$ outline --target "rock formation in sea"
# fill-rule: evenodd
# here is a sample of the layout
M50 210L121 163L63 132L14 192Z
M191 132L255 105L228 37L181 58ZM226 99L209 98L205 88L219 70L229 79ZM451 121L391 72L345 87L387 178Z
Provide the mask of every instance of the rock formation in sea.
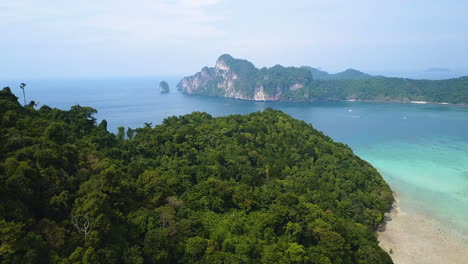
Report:
M159 88L161 93L168 93L170 90L168 83L164 81L161 81L159 84Z

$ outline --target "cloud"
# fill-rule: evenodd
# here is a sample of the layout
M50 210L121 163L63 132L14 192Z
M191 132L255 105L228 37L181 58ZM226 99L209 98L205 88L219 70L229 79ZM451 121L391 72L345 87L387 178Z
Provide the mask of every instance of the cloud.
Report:
M75 2L60 1L9 0L0 2L0 28L7 26L17 26L23 24L41 24L41 30L48 35L67 36L72 37L71 41L76 41L70 32L85 32L90 36L76 35L76 38L88 38L97 41L101 35L103 41L109 41L109 38L118 41L128 41L152 43L162 41L178 41L189 38L219 37L225 34L222 30L217 27L216 23L223 20L223 16L206 11L206 8L217 5L220 0L137 0L132 2L121 0L107 0L101 1L83 0ZM58 20L62 24L57 24Z
M270 66L278 63L286 65L320 65L330 70L340 70L346 67L367 69L412 67L426 68L433 65L442 65L455 70L459 67L466 68L468 35L467 30L468 16L464 15L467 5L455 0L434 3L421 0L410 1L402 0L385 3L368 0L351 1L337 0L300 0L287 2L279 0L258 1L240 0L84 0L73 1L53 0L0 0L0 50L4 50L0 71L3 75L34 74L56 75L143 74L169 72L191 73L224 53L251 60L259 66Z
M59 12L57 9L49 7L42 5L40 5L39 1L29 0L4 0L0 2L0 28L3 26L26 22L33 21L38 19L45 18L59 14Z
M173 41L178 39L210 37L216 37L221 36L225 33L216 27L213 23L223 19L222 17L210 15L203 10L204 7L215 4L217 1L204 1L184 1L168 2L160 1L156 2L152 1L142 1L146 4L129 7L123 4L118 4L91 18L86 19L82 22L88 25L87 26L121 33L130 40L134 39L138 41Z

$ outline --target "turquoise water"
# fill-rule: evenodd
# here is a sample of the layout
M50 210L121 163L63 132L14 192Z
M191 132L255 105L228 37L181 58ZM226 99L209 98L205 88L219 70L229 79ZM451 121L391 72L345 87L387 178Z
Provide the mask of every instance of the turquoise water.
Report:
M296 118L304 120L338 141L346 143L360 156L374 165L399 195L402 208L409 210L417 210L445 223L457 232L468 233L468 162L468 108L451 106L433 105L346 102L312 103L277 103L253 102L228 99L184 95L174 90L168 94L159 94L158 83L163 78L140 78L137 79L29 81L26 88L28 100L35 100L39 103L65 109L75 104L91 106L98 110L97 119L107 119L110 130L115 131L118 126L133 127L143 126L144 122L161 123L166 116L187 114L193 111L205 111L214 116L249 113L270 107L284 111ZM0 82L0 86L12 86L15 93L20 96L19 81ZM173 88L178 78L169 78L164 78Z
M468 236L468 145L466 140L454 137L433 136L429 137L411 140L391 140L387 142L376 143L372 146L356 146L355 152L371 163L379 170L386 180L400 196L400 204L403 209L417 210L427 215L435 216L438 220Z

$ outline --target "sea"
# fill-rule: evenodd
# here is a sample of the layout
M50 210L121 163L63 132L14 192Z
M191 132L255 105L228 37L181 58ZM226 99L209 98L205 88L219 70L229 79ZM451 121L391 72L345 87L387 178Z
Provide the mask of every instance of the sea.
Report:
M107 119L109 131L115 132L119 126L134 128L140 127L147 123L158 126L166 117L183 115L196 111L206 112L214 116L225 116L233 114L245 114L265 109L269 107L280 110L298 119L304 120L334 139L350 146L356 154L376 167L397 194L402 208L421 212L439 221L456 233L468 235L468 107L445 105L389 103L347 102L315 102L307 103L255 102L221 98L186 95L178 91L175 86L180 77L144 77L134 78L27 80L14 80L0 81L0 87L10 86L13 92L22 100L22 92L19 87L20 82L26 82L26 101L34 100L37 104L66 109L74 105L90 106L96 109L98 122L103 119ZM171 90L169 94L160 94L158 85L163 79L170 84Z

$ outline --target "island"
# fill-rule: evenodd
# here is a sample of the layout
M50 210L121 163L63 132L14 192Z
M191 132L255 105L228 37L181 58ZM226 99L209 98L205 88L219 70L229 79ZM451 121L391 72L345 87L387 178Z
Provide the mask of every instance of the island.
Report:
M349 69L340 73L333 74L311 67L285 67L278 65L268 68L257 68L250 61L234 58L227 53L218 58L214 67L205 67L195 75L183 78L177 85L178 89L188 94L215 96L247 100L264 101L292 101L296 102L313 101L361 101L425 103L460 104L468 104L468 77L464 77L442 80L419 80L370 75L354 69Z
M164 81L161 81L159 84L159 88L161 93L169 93L170 89L168 83Z
M0 232L1 243L0 258L5 263L316 263L393 264L388 253L379 247L375 232L394 201L391 189L374 167L354 154L348 146L334 141L311 125L271 108L251 114L216 117L200 112L165 119L162 124L154 127L149 122L142 128L130 129L119 128L117 134L109 133L105 119L98 123L93 108L77 105L65 110L43 106L37 109L32 105L22 106L8 87L0 91Z

